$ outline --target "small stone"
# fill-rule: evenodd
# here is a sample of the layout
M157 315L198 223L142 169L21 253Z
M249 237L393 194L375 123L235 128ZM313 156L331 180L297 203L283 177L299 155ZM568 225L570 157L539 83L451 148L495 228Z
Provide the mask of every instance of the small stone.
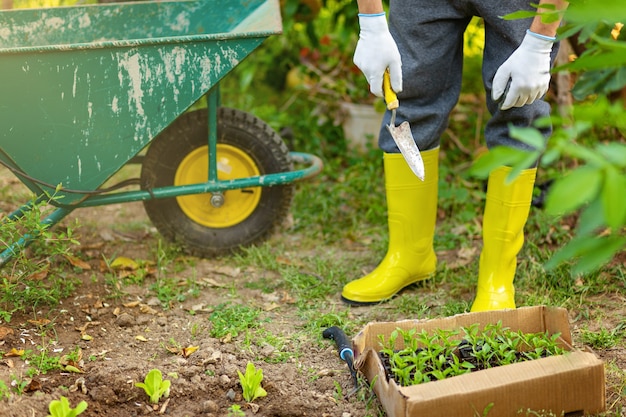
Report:
M127 313L123 313L119 315L115 321L115 324L121 327L130 327L134 325L135 323L135 318L131 315Z
M160 306L161 304L160 300L156 297L151 297L153 298L148 299L145 304L149 306L155 307L156 306Z
M220 375L219 380L220 385L224 386L228 386L230 383L230 377L227 376L229 375Z
M215 413L219 411L219 407L218 405L215 401L209 400L207 400L202 403L202 409L204 413Z
M231 388L231 390L230 388L226 394L227 398L231 401L235 401L236 395L235 391Z

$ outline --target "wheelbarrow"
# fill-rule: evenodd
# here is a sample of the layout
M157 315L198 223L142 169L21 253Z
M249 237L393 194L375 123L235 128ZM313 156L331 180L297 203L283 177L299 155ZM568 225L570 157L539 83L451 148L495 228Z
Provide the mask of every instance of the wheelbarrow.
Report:
M219 81L268 37L283 31L278 0L190 0L186 1L153 1L0 11L0 163L11 171L38 197L33 202L51 200L54 209L41 223L47 227L56 224L77 208L141 201L152 223L166 239L179 243L188 253L200 256L212 256L264 240L288 212L294 190L293 182L312 177L322 170L322 161L314 155L289 151L280 136L260 119L243 111L220 107ZM129 191L129 181L105 187L105 183L126 164L141 162L141 175ZM31 242L35 232L9 243L0 255L0 267ZM4 220L18 220L37 205L30 201L6 216ZM205 109L189 110L204 97L207 102Z

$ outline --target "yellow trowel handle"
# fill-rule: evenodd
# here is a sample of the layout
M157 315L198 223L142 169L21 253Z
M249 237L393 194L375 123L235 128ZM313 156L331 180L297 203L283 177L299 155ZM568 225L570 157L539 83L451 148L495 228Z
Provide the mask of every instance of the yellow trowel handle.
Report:
M393 110L399 108L399 102L396 93L392 90L391 86L389 69L386 69L383 78L383 86L384 98L387 105L387 110Z

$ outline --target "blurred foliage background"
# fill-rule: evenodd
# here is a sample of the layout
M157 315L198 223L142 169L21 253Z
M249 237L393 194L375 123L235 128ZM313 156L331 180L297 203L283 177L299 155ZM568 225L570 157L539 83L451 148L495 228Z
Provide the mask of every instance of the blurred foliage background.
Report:
M386 245L384 229L386 218L382 174L382 158L374 139L364 151L351 149L341 125L345 116L341 106L342 102L367 103L382 113L384 104L370 94L366 80L351 61L359 32L356 2L352 0L280 0L284 30L282 36L273 36L235 68L221 83L222 104L253 113L278 131L291 149L316 154L326 162L323 173L311 181L302 183L295 202L295 229L305 231L313 238L333 242L346 236L357 241L376 242L382 253ZM542 156L538 178L538 207L547 201L547 211L538 217L539 222L560 222L565 235L554 247L570 243L556 258L558 263L584 260L576 273L592 271L622 253L626 242L626 152L624 142L626 116L622 99L626 81L626 41L619 23L626 21L626 6L622 2L571 0L560 36L573 42L577 48L567 64L556 69L572 74L573 105L553 111L555 116L533 127L513 132L517 138L536 147L535 156ZM449 127L441 138L440 197L440 225L436 242L440 250L472 244L459 236L459 226L469 230L468 236L477 236L478 220L482 214L483 185L486 174L496 164L520 165L530 157L504 149L486 153L482 136L483 128L489 116L485 108L481 74L481 65L484 31L481 19L473 19L465 34L463 90L458 104L450 116ZM2 0L5 8L48 6L93 3L89 0ZM554 135L546 145L537 138L537 127L555 125ZM557 92L551 91L547 98L555 109ZM538 224L536 231L542 235L546 229ZM532 221L528 233L533 233Z

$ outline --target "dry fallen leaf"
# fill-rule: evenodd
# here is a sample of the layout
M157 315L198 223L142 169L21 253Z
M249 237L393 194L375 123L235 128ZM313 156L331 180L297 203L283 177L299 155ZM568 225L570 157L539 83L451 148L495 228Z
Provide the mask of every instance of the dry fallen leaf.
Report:
M280 305L275 302L271 302L273 303L266 304L263 306L263 310L266 311L272 311L281 307Z
M130 258L124 257L118 257L112 261L110 265L112 268L120 270L129 270L133 271L138 269L139 268L139 264L137 262Z
M6 336L11 335L14 333L13 329L8 327L2 326L0 326L0 340L5 338Z
M78 373L84 373L84 371L72 365L66 365L63 369L69 372Z
M45 279L48 275L49 271L49 264L47 264L44 268L40 270L29 275L28 279L38 281L36 280L41 280Z
M167 350L171 353L187 358L192 354L199 349L199 346L189 346L184 348L177 346L167 346L166 349Z
M65 257L70 263L73 266L83 270L91 270L91 265L79 258L71 255L66 254Z
M91 322L86 322L83 326L79 327L75 327L75 330L79 331L81 334L85 333L88 327L92 326L96 326L100 324L100 322L98 321L93 321Z
M241 269L237 267L233 268L234 267L224 266L216 266L218 267L213 267L208 269L208 272L212 272L234 278L240 275L241 271Z
M140 305L140 301L134 301L127 303L123 304L124 307L131 308L135 307L139 305Z
M189 346L187 347L182 349L182 353L181 351L183 357L188 358L188 357L199 349L199 346Z
M226 285L215 280L211 278L203 278L202 281L202 283L208 286L217 288L226 287Z
M8 357L20 357L24 355L25 351L26 350L21 349L19 350L15 348L10 348L12 349L3 356Z
M41 319L35 320L36 319L28 320L28 323L32 324L36 326L43 326L50 323L51 321L47 319L43 318L45 319Z
M181 350L179 347L173 346L166 346L166 350L170 352L171 353L175 354L179 354Z
M24 389L24 392L32 392L41 390L42 386L40 381L36 379L33 378L29 383Z
M148 338L147 340L144 336L141 335L139 335L134 338L137 340L143 342L148 342Z
M155 315L159 312L146 304L140 304L140 311L145 314L148 314Z

